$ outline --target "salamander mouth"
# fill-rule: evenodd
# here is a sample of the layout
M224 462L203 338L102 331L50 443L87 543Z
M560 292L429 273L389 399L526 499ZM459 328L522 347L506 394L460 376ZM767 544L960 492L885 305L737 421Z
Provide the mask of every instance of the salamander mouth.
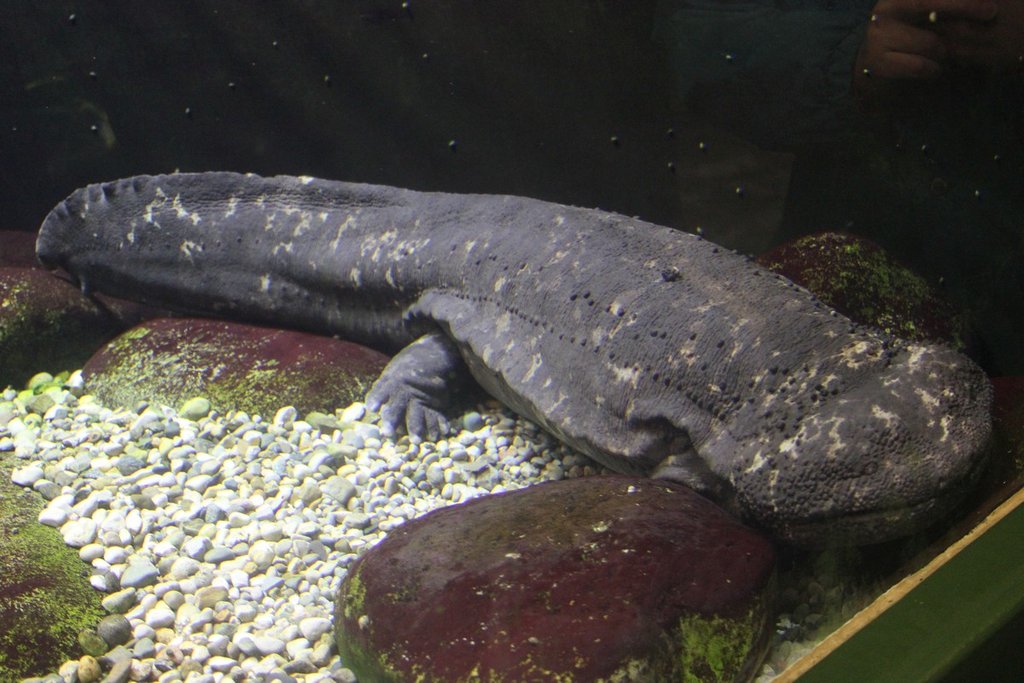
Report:
M769 526L773 535L793 545L804 547L820 547L837 543L845 545L870 545L908 536L925 529L954 514L978 482L988 463L988 457L976 459L969 471L961 478L952 481L934 493L931 497L908 504L870 510L840 516L813 518L798 520L781 520Z

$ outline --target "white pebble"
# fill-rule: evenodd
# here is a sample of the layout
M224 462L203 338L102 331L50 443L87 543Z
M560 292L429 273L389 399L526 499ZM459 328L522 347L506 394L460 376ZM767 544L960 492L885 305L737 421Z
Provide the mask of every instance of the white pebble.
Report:
M316 643L322 635L328 632L331 628L331 620L323 617L310 617L301 620L298 626L299 630L306 639L311 643Z
M60 532L66 544L70 546L79 548L91 543L96 538L97 530L97 524L90 518L84 517L79 519L68 521L60 528Z
M71 512L69 508L59 504L55 505L51 500L51 504L42 510L38 517L38 521L45 525L57 528L61 527L68 522L69 518Z
M175 613L166 607L156 607L147 612L145 619L145 623L152 628L156 630L173 626L175 622Z
M42 468L35 465L30 465L25 467L14 470L11 476L11 480L16 484L23 486L31 486L44 477L44 472Z

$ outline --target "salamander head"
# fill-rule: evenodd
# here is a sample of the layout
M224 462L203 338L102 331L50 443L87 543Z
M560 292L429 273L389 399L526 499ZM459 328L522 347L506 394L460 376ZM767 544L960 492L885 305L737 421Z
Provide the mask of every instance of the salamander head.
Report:
M739 507L757 523L779 537L798 544L879 542L919 531L950 511L965 495L982 470L991 429L991 385L980 369L966 357L946 347L912 345L897 353L885 371L862 376L858 382L824 401L818 411L804 416L795 431L782 441L749 443L735 463L731 478Z
M36 245L37 259L49 269L62 268L78 281L84 292L99 291L155 303L167 303L161 295L166 287L168 299L180 298L182 289L194 284L198 290L198 278L186 278L187 267L202 257L205 265L215 265L211 236L216 234L209 222L209 216L200 216L201 207L234 178L242 178L236 174L218 174L212 179L193 174L171 176L141 176L90 185L75 191L51 210L42 223ZM191 201L187 209L178 202L178 193L189 192ZM172 178L175 189L164 188Z

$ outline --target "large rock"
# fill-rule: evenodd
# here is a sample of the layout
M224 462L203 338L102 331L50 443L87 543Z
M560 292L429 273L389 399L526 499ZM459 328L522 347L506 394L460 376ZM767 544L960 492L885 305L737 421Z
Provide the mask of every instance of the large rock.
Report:
M1012 492L1024 482L1024 377L1000 377L991 379L994 390L993 413L995 432L997 443L996 453L1004 454L1004 458L995 458L994 473L1001 483L1007 483Z
M874 326L904 339L944 341L962 350L967 344L967 330L963 317L922 278L889 256L880 246L864 238L840 233L822 233L804 237L776 248L757 259L760 264L783 275L811 291L824 302L858 323Z
M364 681L425 681L729 681L750 679L763 654L774 587L774 551L768 542L689 489L669 482L618 476L566 480L482 498L433 512L401 526L353 565L336 595L336 641L344 662Z
M0 681L14 681L30 675L40 676L57 668L64 660L79 656L77 635L82 629L93 627L102 615L99 594L88 584L89 567L79 559L77 550L66 546L59 532L38 522L36 518L42 506L40 496L11 482L12 458L0 453Z
M35 257L35 246L36 234L31 232L19 231L0 230L0 267L23 267L36 268L41 267Z
M102 344L147 315L146 309L137 305L106 299L91 299L83 296L77 288L68 282L39 269L16 267L0 268L0 386L20 386L40 370L57 371L78 369Z
M271 417L280 406L292 405L302 413L318 410L330 412L361 398L386 364L387 357L373 350L336 339L292 331L271 329L222 321L188 318L175 319L161 318L147 321L120 335L89 359L82 370L87 390L108 405L131 406L142 400L178 407L191 397L204 396L219 410L234 408Z

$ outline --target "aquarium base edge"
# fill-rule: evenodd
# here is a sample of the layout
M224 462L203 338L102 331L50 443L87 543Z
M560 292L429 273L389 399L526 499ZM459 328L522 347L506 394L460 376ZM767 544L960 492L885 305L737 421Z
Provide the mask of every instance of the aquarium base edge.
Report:
M802 683L856 681L943 681L950 671L961 665L999 633L1006 624L1024 613L1024 489L1017 490L982 521L919 570L899 581L777 677L775 683L788 683L799 679Z

